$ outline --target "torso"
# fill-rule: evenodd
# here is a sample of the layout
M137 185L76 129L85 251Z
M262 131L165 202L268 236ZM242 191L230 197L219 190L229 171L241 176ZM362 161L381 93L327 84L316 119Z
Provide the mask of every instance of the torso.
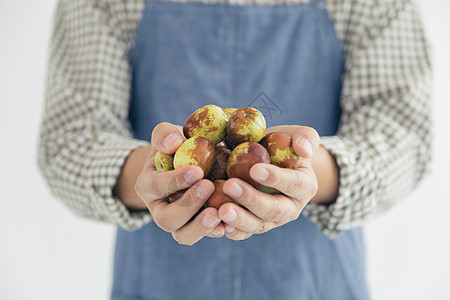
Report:
M130 119L137 138L148 140L155 125L163 121L179 124L195 109L206 104L215 104L225 108L251 106L258 108L266 115L268 127L288 123L315 127L321 135L333 135L338 128L340 115L339 101L344 60L343 51L331 21L321 1L305 4L279 5L246 5L162 2L149 0L138 29L136 41L130 61L133 69L133 93L130 112ZM216 239L205 238L191 247L178 245L170 235L151 223L134 232L118 231L116 250L113 299L356 299L368 299L364 270L364 253L361 228L343 232L334 240L327 239L314 224L301 215L298 220L260 235L254 235L248 240L237 242L226 238Z

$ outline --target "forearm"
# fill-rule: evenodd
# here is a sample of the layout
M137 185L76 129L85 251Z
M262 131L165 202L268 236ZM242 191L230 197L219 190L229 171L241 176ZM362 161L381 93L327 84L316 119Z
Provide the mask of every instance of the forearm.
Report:
M333 202L337 199L339 184L339 172L337 164L335 159L325 147L320 146L311 159L313 168L317 178L318 184L318 189L317 193L310 203L321 204L328 204Z
M131 152L124 164L116 185L114 189L114 194L117 195L126 206L131 209L146 209L145 203L140 199L135 190L135 185L138 177L142 170L144 163L150 152L152 148L150 144L149 146L143 147L138 148Z

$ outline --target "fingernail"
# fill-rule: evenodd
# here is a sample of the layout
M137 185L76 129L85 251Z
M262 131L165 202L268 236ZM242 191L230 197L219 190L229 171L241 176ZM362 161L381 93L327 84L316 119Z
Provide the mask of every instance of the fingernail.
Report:
M188 184L192 184L196 182L201 179L197 175L193 173L188 171L189 172L187 172L183 175L185 180Z
M226 229L225 227L226 232L231 233L235 231L235 227L230 226L226 226Z
M203 226L208 227L206 228L211 228L217 225L220 221L220 219L214 217L208 214L207 214L203 217L202 222Z
M197 197L203 200L207 199L210 195L210 190L207 188L206 188L199 184L196 188L197 189L196 192Z
M231 186L231 187L228 192L228 195L234 198L240 197L242 195L243 191L239 184L235 183L234 182Z
M268 170L265 168L261 166L256 166L256 171L254 173L253 179L254 179L259 182L264 181L268 178L269 174Z
M173 133L169 135L163 140L162 146L167 150L170 150L168 149L172 148L179 138L177 134Z
M310 141L308 139L301 137L300 136L297 140L297 144L298 144L310 155L312 155L314 150L312 145Z
M237 213L232 209L231 209L223 216L223 220L226 222L234 222L237 218Z

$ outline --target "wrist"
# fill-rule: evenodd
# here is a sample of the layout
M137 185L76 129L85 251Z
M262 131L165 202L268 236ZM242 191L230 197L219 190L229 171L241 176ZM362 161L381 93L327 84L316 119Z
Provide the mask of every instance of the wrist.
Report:
M312 198L311 203L322 204L329 204L335 201L338 195L339 183L339 169L335 159L331 153L327 149L322 146L321 145L311 158L312 165L317 178L318 184L318 189L316 195Z
M114 188L113 192L129 209L136 210L146 209L147 208L145 204L136 193L135 188L136 183L137 179L141 172L145 162L151 150L151 145L144 147L138 148L132 151L126 159L119 176L115 187Z

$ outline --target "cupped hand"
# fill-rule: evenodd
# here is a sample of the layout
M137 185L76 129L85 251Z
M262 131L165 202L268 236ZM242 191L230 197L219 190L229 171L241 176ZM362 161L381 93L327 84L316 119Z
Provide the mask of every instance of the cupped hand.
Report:
M253 234L263 233L297 219L305 206L315 195L318 187L317 179L312 167L310 158L318 148L320 139L316 131L310 127L298 126L278 126L267 129L266 133L275 132L284 132L292 137L294 152L303 159L298 169L287 169L268 164L255 164L250 170L250 176L256 181L263 185L275 188L283 194L271 195L258 191L249 184L237 178L231 178L223 185L223 191L242 206L231 203L223 204L219 210L219 217L225 224L226 237L235 240L241 240L249 238Z
M158 150L167 154L175 153L184 140L181 127L168 123L159 123L153 131L151 143L152 147L143 169L138 178L135 188L138 195L144 202L150 211L155 223L164 230L172 233L173 238L180 244L191 245L201 240L204 236L215 237L220 237L224 235L224 227L219 217L217 209L209 207L197 214L214 190L214 186L211 181L203 179L204 175L202 169L197 166L184 166L171 171L163 172L156 171L154 157ZM188 189L181 198L171 204L165 198L180 190Z

